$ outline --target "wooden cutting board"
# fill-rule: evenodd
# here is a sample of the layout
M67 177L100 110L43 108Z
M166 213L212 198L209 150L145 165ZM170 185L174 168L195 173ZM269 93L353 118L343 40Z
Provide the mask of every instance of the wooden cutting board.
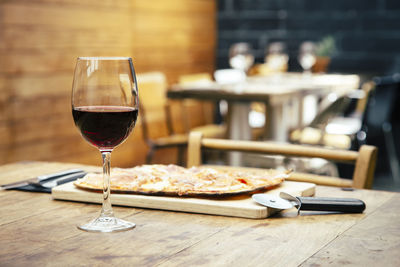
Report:
M121 194L113 193L111 196L111 201L113 205L117 205L144 208L167 210L229 216L257 219L265 218L278 211L277 210L259 205L251 199L251 195L239 196L219 199L215 198L173 197L140 195L130 194ZM92 192L76 188L71 182L53 188L52 193L53 199L95 203L102 203L102 193ZM289 193L296 196L313 196L315 192L315 184L309 183L285 181L277 188L267 191L266 194L278 195L282 191Z

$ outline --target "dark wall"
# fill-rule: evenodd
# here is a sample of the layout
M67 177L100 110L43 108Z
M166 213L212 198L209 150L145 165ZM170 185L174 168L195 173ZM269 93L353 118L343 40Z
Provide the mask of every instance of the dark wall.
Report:
M255 50L257 62L262 62L265 48L268 43L275 41L284 41L287 45L290 57L289 70L295 71L300 69L296 59L299 45L304 40L319 41L323 36L331 35L336 39L337 53L332 59L329 71L333 72L356 73L370 75L381 75L400 70L400 0L394 0L218 0L218 31L217 68L228 68L228 49L231 44L240 41L250 42Z

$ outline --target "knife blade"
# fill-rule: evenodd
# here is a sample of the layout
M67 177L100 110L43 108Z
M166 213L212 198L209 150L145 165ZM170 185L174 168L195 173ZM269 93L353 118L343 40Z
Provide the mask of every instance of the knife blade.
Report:
M31 184L39 184L48 181L71 174L80 173L84 171L80 169L68 169L70 170L65 170L63 171L50 174L42 175L32 178L21 181L3 185L0 186L0 190L7 190L16 188L24 186Z

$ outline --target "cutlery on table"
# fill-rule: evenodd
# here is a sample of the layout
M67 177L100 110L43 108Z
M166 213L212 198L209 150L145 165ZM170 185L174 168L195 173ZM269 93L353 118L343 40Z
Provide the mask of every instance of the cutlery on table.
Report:
M51 179L50 181L42 182L38 183L40 184L35 183L34 185L36 185L47 188L52 188L59 185L72 181L74 181L79 178L81 178L86 175L86 172L82 172L75 173L63 176L55 179Z
M0 186L0 190L4 190L13 189L24 186L28 185L32 185L50 188L55 186L61 184L71 181L84 176L87 173L80 169L71 169L55 173L43 175L21 181L3 185Z
M279 196L280 197L266 194L256 194L252 195L252 199L256 202L262 205L272 208L279 209L279 210L288 209L295 207L298 209L298 213L301 210L324 211L338 212L349 213L362 213L365 208L365 204L362 200L358 199L350 198L338 198L316 197L295 197L285 192L281 192Z

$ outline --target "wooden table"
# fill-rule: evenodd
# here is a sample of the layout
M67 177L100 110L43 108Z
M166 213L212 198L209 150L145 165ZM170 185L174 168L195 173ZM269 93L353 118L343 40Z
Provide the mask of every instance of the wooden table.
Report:
M107 264L114 266L296 266L335 266L342 265L365 266L400 266L400 193L366 190L344 191L339 188L317 186L317 196L346 197L354 197L364 200L367 207L363 214L325 214L314 212L304 212L298 217L294 209L280 213L268 219L258 220L121 207L113 207L117 216L136 223L136 228L130 231L110 234L99 234L83 232L77 229L75 225L93 218L99 212L100 206L96 205L52 200L49 194L12 191L1 191L0 224L0 266L98 266ZM76 166L53 163L27 163L0 166L0 183L2 184L67 167Z
M297 73L286 73L276 76L267 76L249 77L244 83L224 84L213 83L203 84L175 85L168 91L167 96L173 99L183 99L187 98L216 101L225 100L228 102L228 112L227 116L228 132L229 139L238 140L250 140L252 136L252 130L249 124L249 114L251 110L250 105L253 102L260 102L264 103L266 110L265 116L264 137L266 139L282 142L287 142L289 129L300 128L303 124L303 103L306 96L312 95L317 98L321 98L333 92L340 94L358 88L359 84L359 77L355 75L315 74L308 76ZM232 151L229 155L229 165L238 166L242 165L242 155ZM309 109L317 109L316 100L314 107L308 103Z
M303 100L306 95L324 96L332 92L340 94L358 88L360 80L357 75L319 74L314 74L310 76L306 76L298 73L286 73L276 76L259 76L249 77L244 83L224 84L219 84L215 82L197 84L191 84L183 86L174 84L167 94L168 98L179 99L190 98L204 100L211 100L215 101L226 100L229 107L228 118L229 138L237 140L251 140L251 130L248 121L248 117L251 102L262 102L266 105L267 115L266 122L268 131L265 138L277 141L287 141L287 132L289 128L297 127L301 127L303 120Z

